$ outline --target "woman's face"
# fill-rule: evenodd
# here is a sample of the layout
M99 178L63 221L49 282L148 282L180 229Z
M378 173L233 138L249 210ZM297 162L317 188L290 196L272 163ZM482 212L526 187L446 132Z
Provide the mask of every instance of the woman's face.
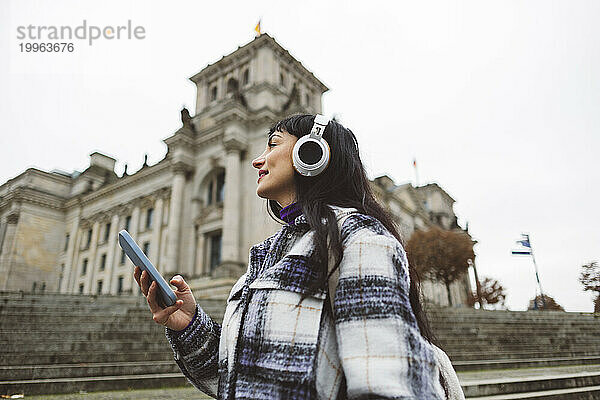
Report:
M275 131L269 138L264 152L252 161L252 165L260 173L257 176L257 194L259 197L277 201L280 206L284 207L294 202L296 197L294 182L293 176L295 172L292 162L292 153L294 145L297 141L297 137L286 132L281 132ZM264 176L261 171L268 172Z

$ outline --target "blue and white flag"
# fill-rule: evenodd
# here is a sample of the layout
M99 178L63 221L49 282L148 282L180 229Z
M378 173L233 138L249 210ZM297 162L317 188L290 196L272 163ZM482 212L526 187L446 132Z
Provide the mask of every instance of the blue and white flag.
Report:
M522 238L521 240L516 241L516 243L521 245L522 246L526 249L514 250L512 252L513 255L530 255L532 254L531 245L529 241L529 235L525 234L521 234Z
M520 244L525 247L530 248L531 248L531 246L529 240L529 235L525 234L522 234L523 239L516 241L516 243Z

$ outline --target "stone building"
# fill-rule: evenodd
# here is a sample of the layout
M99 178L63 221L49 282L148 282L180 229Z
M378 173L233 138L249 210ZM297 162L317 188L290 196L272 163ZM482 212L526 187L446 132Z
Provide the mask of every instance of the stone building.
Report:
M236 279L245 271L250 247L276 231L280 226L267 215L265 201L256 195L256 172L250 161L264 150L267 130L276 121L295 112L321 113L321 95L329 89L268 34L262 34L249 43L209 65L190 78L197 86L196 110L192 117L186 109L182 109L182 127L164 141L168 149L166 156L155 165L144 164L139 171L119 177L114 173L115 159L97 152L90 154L90 166L82 172L43 171L31 168L0 186L0 290L48 291L66 293L101 294L138 293L132 275L132 265L118 246L117 234L120 229L127 229L164 276L181 273L190 281L198 298L225 296ZM378 196L394 213L406 239L415 228L424 229L435 224L449 229L458 228L452 206L454 200L436 184L416 188L409 184L397 186L385 175L371 182ZM429 283L424 286L426 297L443 305L446 297L443 285ZM469 282L467 276L452 287L454 304L465 303Z

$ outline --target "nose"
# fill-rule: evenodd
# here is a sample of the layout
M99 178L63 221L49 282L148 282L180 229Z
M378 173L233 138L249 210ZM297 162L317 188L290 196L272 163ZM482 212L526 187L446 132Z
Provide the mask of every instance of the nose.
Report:
M259 169L263 166L265 161L263 156L264 154L264 153L262 154L253 160L252 161L252 166L257 169Z

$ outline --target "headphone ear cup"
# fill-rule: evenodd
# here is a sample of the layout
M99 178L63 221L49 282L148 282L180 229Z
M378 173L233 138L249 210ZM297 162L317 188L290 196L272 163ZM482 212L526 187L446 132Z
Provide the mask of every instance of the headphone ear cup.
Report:
M304 136L297 141L293 149L293 167L298 173L304 176L316 176L326 169L329 164L330 158L330 148L326 140L320 138L318 140Z
M327 142L322 136L329 122L328 118L320 114L316 114L314 120L310 135L303 136L297 140L294 146L292 156L293 165L295 170L302 175L307 176L315 176L319 174L328 167L330 159L330 148Z
M326 140L323 139L323 143L325 144L326 150L326 155L325 153L326 159L326 164L323 170L327 169L331 159L331 155L330 148Z
M298 149L298 155L300 160L304 163L308 165L312 165L316 164L325 156L323 147L315 141L305 141Z

